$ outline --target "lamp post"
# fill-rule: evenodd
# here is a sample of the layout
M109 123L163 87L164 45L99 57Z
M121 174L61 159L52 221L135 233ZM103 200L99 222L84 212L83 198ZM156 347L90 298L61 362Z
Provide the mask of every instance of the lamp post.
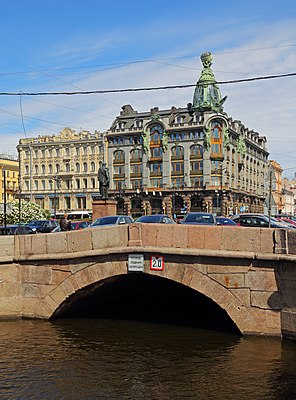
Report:
M4 211L3 209L4 217L4 222L5 232L6 234L7 218L7 204L6 181L6 171L4 167L3 169L3 181L4 199Z
M173 184L172 189L173 189L172 202L172 216L174 220L175 218L175 187Z
M57 199L57 189L59 189L59 186L60 178L56 177L54 179L55 184L54 182L54 217L56 220L57 203L56 205L57 201L56 201Z

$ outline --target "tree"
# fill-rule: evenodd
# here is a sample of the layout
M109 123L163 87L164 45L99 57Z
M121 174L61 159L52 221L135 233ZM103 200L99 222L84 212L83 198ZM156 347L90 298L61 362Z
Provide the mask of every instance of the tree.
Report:
M49 211L43 209L35 203L30 202L22 200L19 209L19 201L14 201L7 204L7 210L10 212L6 214L6 220L7 224L25 223L29 222L33 220L45 219L49 219L50 215ZM4 215L0 213L0 223L4 223Z

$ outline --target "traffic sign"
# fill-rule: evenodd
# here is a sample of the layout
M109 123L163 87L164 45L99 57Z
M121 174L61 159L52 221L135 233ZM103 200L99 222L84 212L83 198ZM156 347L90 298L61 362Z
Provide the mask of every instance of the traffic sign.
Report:
M150 259L150 270L154 270L163 271L164 269L164 257L162 256L151 256Z
M128 257L128 271L133 272L143 272L144 270L144 255L142 254L129 254Z

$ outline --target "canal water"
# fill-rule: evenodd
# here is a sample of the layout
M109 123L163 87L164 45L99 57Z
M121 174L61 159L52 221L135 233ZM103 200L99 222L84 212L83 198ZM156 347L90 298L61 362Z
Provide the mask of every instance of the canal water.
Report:
M282 341L278 338L246 337L196 328L152 323L102 319L63 318L50 321L20 320L0 322L0 399L72 399L139 399L172 400L177 399L266 400L296 400L296 344L289 341Z

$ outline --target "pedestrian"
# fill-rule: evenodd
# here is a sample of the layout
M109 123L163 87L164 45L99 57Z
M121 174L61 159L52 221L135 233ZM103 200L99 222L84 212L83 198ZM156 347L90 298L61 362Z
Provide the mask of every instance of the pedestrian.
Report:
M60 225L61 231L69 231L71 228L71 222L68 218L68 214L66 212L63 217L60 221Z

